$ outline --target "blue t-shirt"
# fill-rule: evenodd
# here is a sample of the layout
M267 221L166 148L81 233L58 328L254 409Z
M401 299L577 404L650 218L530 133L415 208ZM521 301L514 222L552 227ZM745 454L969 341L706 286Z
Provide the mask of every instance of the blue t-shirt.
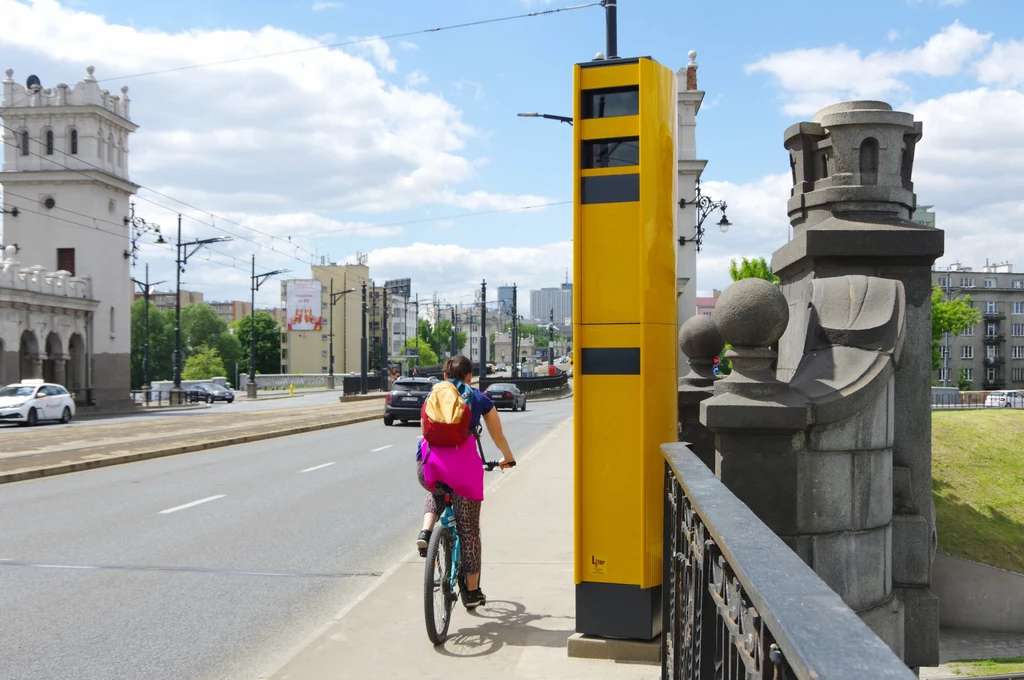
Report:
M472 387L473 399L471 406L472 417L471 424L471 429L475 431L479 427L483 415L490 412L494 407L493 403L482 391Z

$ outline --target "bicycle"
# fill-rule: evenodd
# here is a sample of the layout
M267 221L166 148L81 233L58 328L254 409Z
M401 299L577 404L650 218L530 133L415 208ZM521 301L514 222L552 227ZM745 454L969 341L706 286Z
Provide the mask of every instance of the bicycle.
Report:
M460 567L461 547L452 500L452 488L440 481L435 488L443 494L444 508L433 531L428 545L424 573L424 604L425 620L428 637L435 646L442 644L446 641L453 607L459 596L459 591L465 587L461 579ZM488 472L499 466L499 461L482 461ZM508 467L514 467L516 463L512 461Z

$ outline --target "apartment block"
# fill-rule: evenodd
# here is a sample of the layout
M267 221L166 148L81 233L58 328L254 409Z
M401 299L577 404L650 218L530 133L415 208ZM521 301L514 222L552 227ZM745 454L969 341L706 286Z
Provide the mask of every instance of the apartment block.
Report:
M981 321L956 336L946 335L940 342L942 366L934 375L936 386L957 386L961 369L974 390L1016 389L1024 388L1024 272L1014 272L1012 264L986 264L979 272L957 263L942 271L932 271L933 283L941 288L947 300L970 297L972 306L980 312Z

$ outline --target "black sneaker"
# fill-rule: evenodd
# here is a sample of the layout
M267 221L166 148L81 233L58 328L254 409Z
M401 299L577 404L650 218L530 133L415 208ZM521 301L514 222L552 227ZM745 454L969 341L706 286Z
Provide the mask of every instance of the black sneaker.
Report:
M417 538L416 543L420 557L426 557L427 550L431 536L431 530L421 530Z
M486 604L486 597L480 588L475 589L464 593L463 599L463 603L467 610L471 610Z

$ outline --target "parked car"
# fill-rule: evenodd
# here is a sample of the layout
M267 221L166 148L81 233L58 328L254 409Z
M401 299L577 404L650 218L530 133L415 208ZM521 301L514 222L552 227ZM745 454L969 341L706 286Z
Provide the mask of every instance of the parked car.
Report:
M496 366L496 372L504 372L508 370L505 364L501 363Z
M385 407L384 424L391 427L396 419L404 423L411 421L419 421L421 417L421 408L437 379L432 377L428 378L402 378L396 381L385 398Z
M990 407L1020 408L1024 408L1024 393L1017 391L993 391L986 397L985 406Z
M23 380L22 382L0 388L0 422L14 422L24 425L32 426L41 421L58 421L64 423L70 422L75 414L75 404L72 395L61 385L47 383L41 380Z
M186 398L189 403L195 403L204 401L211 404L218 401L223 401L229 403L234 402L234 393L230 390L215 383L200 383L186 389Z
M526 395L515 384L509 383L498 383L489 386L485 391L486 396L493 402L496 408L511 408L514 412L518 408L524 411L526 410Z

